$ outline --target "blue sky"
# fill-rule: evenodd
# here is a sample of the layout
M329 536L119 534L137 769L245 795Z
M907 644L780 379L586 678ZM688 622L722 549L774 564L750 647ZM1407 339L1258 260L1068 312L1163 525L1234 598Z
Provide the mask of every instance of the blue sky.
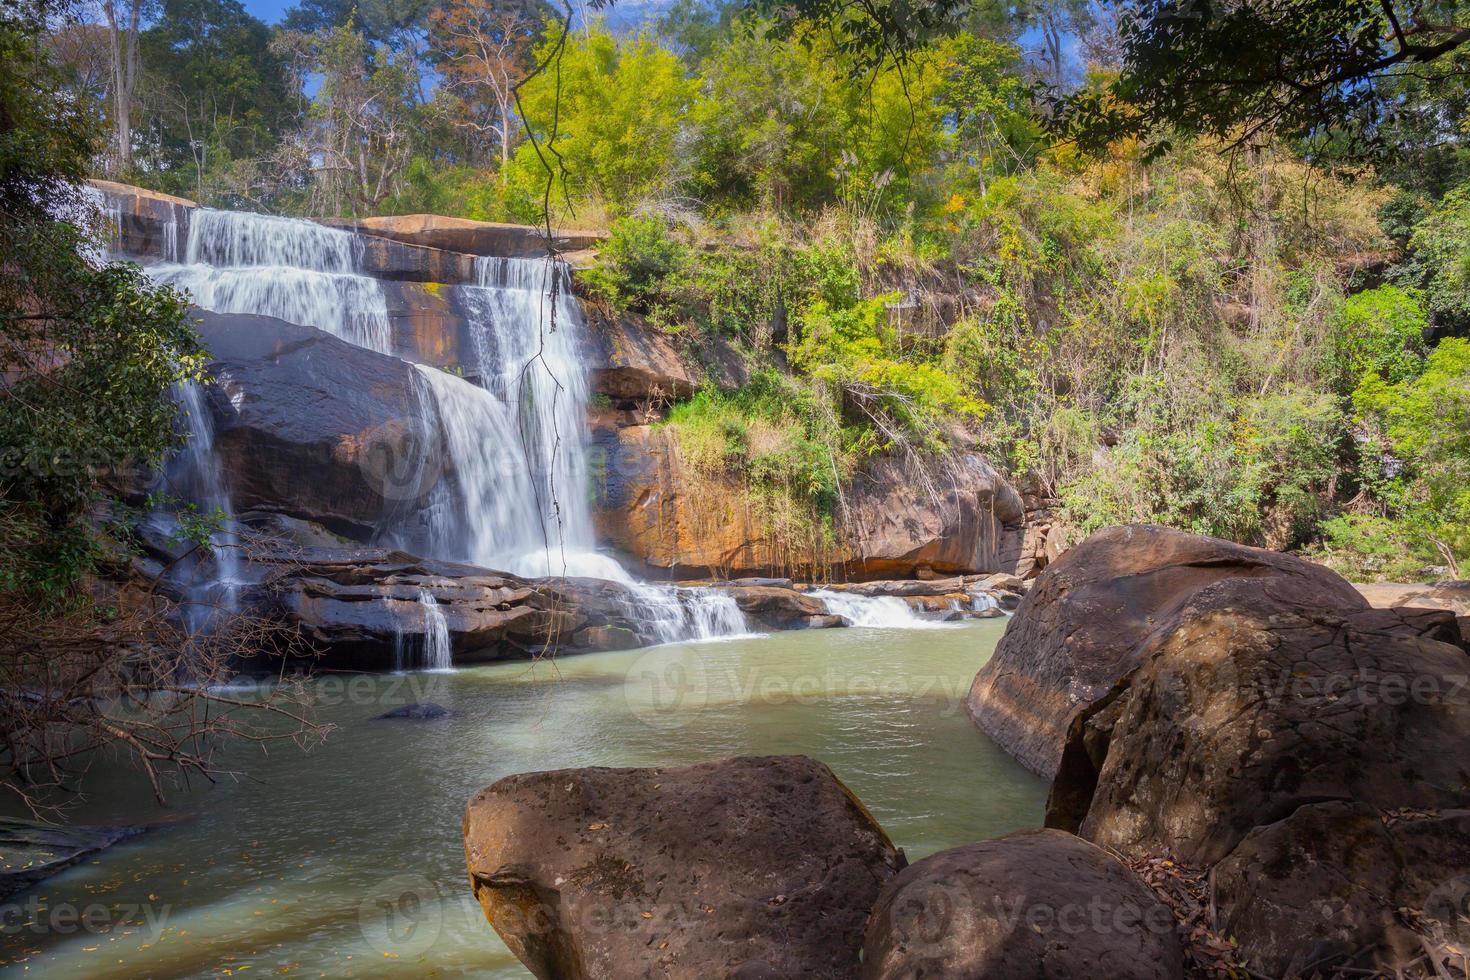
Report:
M273 24L281 20L287 10L296 5L297 0L242 0L243 6L252 14L268 23ZM616 8L625 12L624 17L635 20L640 18L633 12L644 7L654 7L660 10L671 4L672 0L617 0ZM573 7L581 6L577 0L573 0Z
M283 17L286 10L295 5L295 0L242 0L243 5L248 12L272 25Z

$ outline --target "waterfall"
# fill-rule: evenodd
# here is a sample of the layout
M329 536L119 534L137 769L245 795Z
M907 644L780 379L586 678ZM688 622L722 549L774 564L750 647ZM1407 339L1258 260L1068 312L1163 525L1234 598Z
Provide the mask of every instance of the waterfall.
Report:
M566 266L544 260L478 258L478 285L461 287L480 378L479 386L429 366L417 365L434 400L453 470L453 498L440 503L427 521L432 553L532 577L568 574L630 583L629 575L612 559L597 552L587 496L586 435L587 382L578 349L582 324L580 308L572 296Z
M692 639L700 640L743 635L749 632L744 616L733 598L727 594L709 588L658 586L631 582L625 606L628 615L643 624L648 637L658 643Z
M361 243L354 234L308 221L239 212L198 209L191 215L182 263L175 260L148 267L153 280L187 291L196 305L215 312L263 315L318 328L356 345L384 353L391 352L392 342L386 300L379 281L361 272Z
M191 623L197 627L205 627L209 618L208 607L218 605L229 611L237 608L237 594L241 579L241 559L238 537L233 527L233 510L218 458L214 450L214 430L199 384L185 380L174 386L174 397L179 406L186 431L185 445L170 463L171 483L181 497L193 503L203 517L222 516L221 528L211 534L210 574L206 580L192 583L189 592L193 610L190 614ZM156 519L169 534L177 531L176 519L170 515L157 515ZM192 563L196 573L205 563Z
M420 589L420 604L424 615L423 638L423 668L431 670L444 670L452 667L452 655L449 632L446 620L433 594L426 589Z
M974 612L983 612L992 609L1000 609L997 599L993 595L983 592L975 592L971 597L971 602L970 609Z
M897 596L881 596L871 597L824 589L811 591L807 594L823 601L829 614L841 616L852 626L883 628L912 628L926 623L907 602Z
M743 616L731 597L708 589L662 587L636 583L615 560L597 551L588 496L587 369L582 357L583 320L566 264L546 259L476 258L476 284L456 287L466 314L479 384L425 365L416 365L449 458L447 478L439 482L424 510L405 525L383 528L383 539L438 558L458 560L527 577L568 576L608 579L628 587L628 612L644 634L659 641L741 634L747 629ZM167 260L148 267L153 280L187 291L196 305L215 312L264 315L323 330L356 345L387 354L393 349L386 299L378 281L362 273L362 239L354 233L303 220L200 208L191 213L181 257L176 235L165 245ZM429 627L444 618L431 596L421 599L429 654L438 649ZM208 452L213 440L203 437L190 440L199 452ZM203 491L228 502L223 484Z

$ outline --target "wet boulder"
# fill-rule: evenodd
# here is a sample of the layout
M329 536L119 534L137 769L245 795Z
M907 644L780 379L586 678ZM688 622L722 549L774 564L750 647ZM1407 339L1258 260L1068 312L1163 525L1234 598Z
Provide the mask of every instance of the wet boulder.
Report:
M298 630L318 656L317 663L329 668L392 669L419 667L430 634L442 629L455 664L530 658L537 655L627 648L654 641L649 625L639 619L627 589L616 583L592 579L527 579L471 565L426 559L402 552L373 549L331 551L291 549L279 555L258 554L255 561L268 569L263 583L247 592L244 598L265 614Z
M1183 977L1183 957L1172 913L1127 867L1097 847L1059 830L1035 830L942 851L903 870L884 887L870 919L864 946L864 980L964 977L973 980L1109 980L1119 978L1170 980Z
M731 759L680 768L628 769L589 768L513 775L476 794L467 807L463 828L471 886L490 923L531 972L541 978L849 977L856 975L866 919L880 889L897 871L903 860L871 815L826 766L802 756Z
M317 329L267 317L197 311L202 336L213 356L208 406L213 418L216 450L235 509L279 514L315 523L354 540L369 541L379 529L422 509L449 465L439 434L433 400L417 370L405 361L356 346Z
M448 717L451 713L447 708L432 702L414 702L397 707L377 716L377 720L435 720Z
M1055 774L1072 720L1108 694L1116 684L1140 664L1140 644L1207 585L1231 578L1257 579L1266 594L1300 606L1366 608L1366 602L1345 580L1323 567L1290 556L1159 527L1134 525L1103 530L1065 553L1039 577L1022 602L990 661L977 674L966 702L977 725L1030 770L1048 778Z
M24 890L98 852L143 831L143 827L117 826L84 826L62 827L15 818L0 818L0 901Z
M720 589L732 597L748 620L758 626L771 629L822 628L841 624L840 618L830 616L826 604L819 599L787 587L775 585L732 585Z

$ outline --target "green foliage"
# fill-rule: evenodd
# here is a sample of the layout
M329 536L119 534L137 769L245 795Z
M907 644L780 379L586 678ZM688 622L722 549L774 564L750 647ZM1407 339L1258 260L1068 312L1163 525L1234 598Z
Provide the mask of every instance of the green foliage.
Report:
M848 62L819 35L781 40L770 35L769 25L754 21L737 21L728 40L704 62L704 89L688 114L696 139L690 190L700 198L730 207L810 208L837 199L863 211L911 198L915 176L929 164L945 140L937 94L942 77L937 64L927 64L905 75L888 66L867 77L850 72Z
M680 120L695 90L678 57L644 35L620 42L601 23L595 23L566 41L557 65L527 81L520 94L527 121L538 140L522 144L513 161L512 182L519 197L513 205L524 220L537 220L545 194L561 209L594 200L614 214L625 214L643 198L671 185L675 178L675 142ZM554 26L537 52L538 63L552 55L560 33Z
M675 239L666 223L655 217L628 216L615 220L610 227L610 236L599 251L599 266L583 278L617 309L650 313L674 294L690 261L687 249Z
M77 185L92 150L88 120L79 113L38 42L49 8L27 4L0 7L0 117L8 122L0 132L0 300L0 346L6 383L0 391L0 593L44 604L60 603L92 568L100 553L89 512L100 495L102 476L138 462L156 462L172 443L174 411L168 386L198 371L202 354L181 296L152 286L135 266L100 265L90 257L97 242L60 216L86 213Z
M1443 559L1424 532L1411 521L1372 514L1345 513L1324 521L1320 528L1323 539L1322 551L1313 555L1354 581L1417 581L1436 576L1431 569L1442 564Z
M987 407L939 364L901 357L888 324L888 306L899 298L895 293L859 302L848 308L832 307L824 300L817 300L800 315L797 336L786 348L793 366L831 387L849 415L875 427L883 445L903 441L941 451L945 445L938 431L949 420L976 422L984 416Z
M1394 454L1410 471L1401 478L1411 482L1403 494L1402 516L1456 560L1470 559L1470 340L1448 337L1427 357L1422 375L1392 384L1375 375L1366 375L1352 398L1359 413L1377 423L1389 440Z
M775 371L758 372L745 387L729 392L706 389L672 408L667 424L676 434L682 458L698 473L711 477L739 480L757 497L791 503L814 524L830 526L841 491L841 481L850 475L855 453L865 442L861 432L843 428L834 409L821 393Z
M1405 381L1422 371L1424 343L1423 334L1428 324L1420 292L1388 285L1349 296L1343 304L1333 329L1337 338L1335 354L1339 390L1347 392L1366 371L1390 383Z
M1403 132L1404 107L1420 100L1404 96L1418 91L1457 87L1463 70L1465 34L1452 27L1464 13L1462 4L1305 0L1287 4L1193 5L1184 12L1175 0L1150 0L1130 6L1121 39L1120 68L1114 80L1062 98L1055 118L1061 129L1098 153L1122 138L1151 139L1155 157L1171 148L1174 138L1203 136L1245 144L1264 133L1319 144L1318 158L1376 159L1392 155Z
M292 111L285 63L270 47L270 29L235 0L164 0L159 18L140 36L140 57L146 73L145 86L148 120L141 176L152 186L172 193L192 195L223 206L238 203L230 192L229 172L235 162L269 154Z
M1454 326L1470 326L1470 185L1454 188L1414 229L1409 243L1417 267L1423 277L1428 308L1433 319Z

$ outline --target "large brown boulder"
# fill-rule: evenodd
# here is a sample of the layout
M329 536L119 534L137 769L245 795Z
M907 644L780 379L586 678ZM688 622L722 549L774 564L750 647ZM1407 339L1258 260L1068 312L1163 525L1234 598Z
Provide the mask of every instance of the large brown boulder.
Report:
M702 978L854 977L868 910L903 860L869 813L824 765L804 756L731 759L680 768L630 769L586 768L512 775L479 792L468 804L463 825L471 887L492 926L533 974L542 978Z
M897 459L872 460L847 491L834 542L819 534L802 543L769 523L741 481L698 474L683 461L673 432L651 425L617 425L606 419L593 429L593 446L599 460L594 515L601 538L614 544L647 578L722 578L794 573L802 577L848 579L914 578L919 572L942 574L1009 571L1015 563L1023 514L1018 494L982 457L963 455L925 475Z
M1273 596L1270 582L1235 580L1203 589L1145 649L1145 661L1128 681L1104 732L1081 733L1054 787L1049 825L1066 827L1080 816L1080 835L1129 856L1171 853L1188 864L1211 865L1227 856L1255 827L1284 819L1301 806L1324 800L1352 800L1382 810L1406 807L1429 810L1470 806L1470 692L1465 651L1423 635L1419 624L1386 621L1374 611L1305 608ZM1086 775L1080 757L1094 758L1103 755L1095 776ZM1092 779L1096 787L1089 801L1078 786Z
M276 513L312 521L353 539L367 541L380 530L421 509L448 467L427 385L414 367L400 359L360 348L314 328L265 317L199 312L200 331L212 355L209 406L214 418L215 447L235 509Z
M758 627L776 629L824 628L843 624L840 618L830 615L825 603L787 585L734 584L721 589L733 598L748 621Z
M1035 830L942 851L903 870L884 887L870 919L864 949L865 980L913 980L919 978L982 980L1109 980L1117 978L1170 980L1183 977L1183 957L1172 913L1127 867L1097 847L1059 830Z
M1470 940L1463 909L1470 892L1470 812L1386 814L1362 803L1338 800L1303 806L1280 821L1254 829L1211 873L1211 902L1221 913L1218 931L1236 938L1239 950L1258 973L1283 977L1306 975L1311 964L1325 971L1348 961L1392 975L1426 953L1420 933L1462 943Z
M1056 773L1069 728L1078 714L1098 702L1140 663L1140 644L1205 587L1222 580L1245 578L1259 581L1264 594L1304 607L1366 608L1366 603L1348 582L1326 568L1290 556L1154 526L1129 525L1100 531L1066 552L1040 576L1020 606L990 661L977 673L966 704L973 719L991 737L1030 770L1048 778Z

